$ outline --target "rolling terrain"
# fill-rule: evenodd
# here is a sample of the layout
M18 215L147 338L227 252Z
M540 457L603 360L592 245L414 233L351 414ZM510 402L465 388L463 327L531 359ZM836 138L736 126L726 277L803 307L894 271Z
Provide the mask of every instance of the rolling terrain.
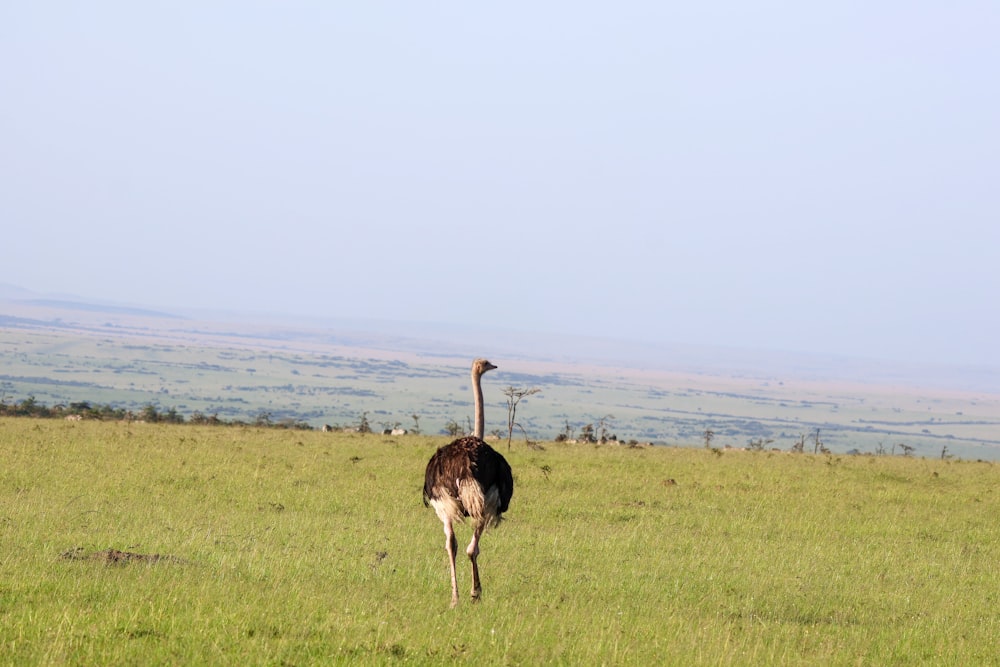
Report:
M397 426L430 434L442 433L449 421L464 427L472 414L466 367L473 356L487 356L501 368L486 381L487 431L506 437L506 387L541 389L518 405L516 437L537 440L579 436L584 425L602 426L619 440L704 447L706 431L713 432L711 446L819 450L823 447L837 453L911 453L929 457L1000 459L1000 389L993 369L920 368L851 359L630 342L386 322L312 321L232 314L167 313L149 309L47 298L9 289L0 293L0 398L9 403L32 397L46 405L111 404L139 412L145 405L242 421L298 421L314 426L355 427L364 416L375 430Z

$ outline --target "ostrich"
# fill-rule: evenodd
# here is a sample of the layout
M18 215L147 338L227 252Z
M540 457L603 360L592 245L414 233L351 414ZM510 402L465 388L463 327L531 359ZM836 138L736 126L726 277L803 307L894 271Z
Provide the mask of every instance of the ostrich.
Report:
M475 431L473 435L460 438L438 449L428 462L423 493L424 504L432 506L443 524L449 561L452 596L451 607L457 606L458 600L456 569L457 543L453 525L470 516L473 529L472 539L466 550L471 562L473 583L471 593L473 603L481 597L481 587L477 559L479 552L479 541L485 529L497 525L508 508L513 491L512 471L506 460L483 440L484 426L483 401L480 378L482 374L497 367L484 359L476 359L472 365L471 375L475 407Z

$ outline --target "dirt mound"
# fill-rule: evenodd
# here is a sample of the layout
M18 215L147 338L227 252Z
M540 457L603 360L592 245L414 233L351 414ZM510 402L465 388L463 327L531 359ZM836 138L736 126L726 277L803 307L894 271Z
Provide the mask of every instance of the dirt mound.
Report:
M153 563L160 562L185 562L175 556L156 554L144 554L110 548L105 550L86 554L81 546L61 554L60 558L66 560L81 560L102 562L107 565L122 565L135 562Z

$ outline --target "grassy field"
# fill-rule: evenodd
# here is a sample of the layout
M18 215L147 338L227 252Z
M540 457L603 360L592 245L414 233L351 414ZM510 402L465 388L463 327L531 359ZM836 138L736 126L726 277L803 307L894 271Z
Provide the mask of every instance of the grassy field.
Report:
M474 660L486 664L997 664L1000 653L1000 471L994 463L919 458L822 456L695 449L546 444L543 451L517 445L509 454L517 485L508 520L482 541L483 601L451 609L441 523L420 502L423 466L443 439L233 428L6 419L0 427L0 664L458 664ZM114 562L112 549L133 554L136 560ZM460 587L470 586L468 567L462 564Z

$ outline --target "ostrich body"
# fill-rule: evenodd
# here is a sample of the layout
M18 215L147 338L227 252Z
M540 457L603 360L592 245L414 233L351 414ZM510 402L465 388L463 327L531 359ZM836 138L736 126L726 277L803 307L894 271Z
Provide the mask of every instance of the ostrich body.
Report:
M438 449L428 462L423 493L424 503L433 507L443 524L449 561L452 594L451 607L458 604L458 593L456 571L457 541L453 526L469 516L473 529L472 539L466 550L471 562L473 583L471 593L472 600L477 601L482 594L477 559L479 552L479 541L485 529L497 525L508 508L513 491L512 471L506 460L483 440L484 425L483 402L480 378L484 372L497 368L484 358L473 361L471 374L475 406L475 435L460 438Z

